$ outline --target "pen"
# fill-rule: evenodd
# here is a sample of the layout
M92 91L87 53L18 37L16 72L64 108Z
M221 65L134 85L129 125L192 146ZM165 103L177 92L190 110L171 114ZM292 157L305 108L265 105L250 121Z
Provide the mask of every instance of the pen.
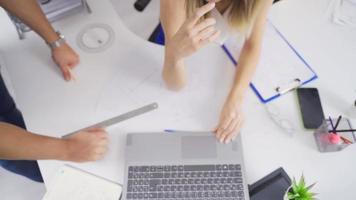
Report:
M344 130L335 130L335 131L333 130L329 130L329 133L336 132L356 132L356 129L346 129Z
M338 118L337 122L335 126L334 127L333 122L330 116L329 117L330 124L332 128L332 130L327 131L330 133L334 133L332 134L338 135L337 132L343 132L356 131L352 129L350 130L336 130L337 126L338 126L340 121L342 117L341 114ZM344 143L349 144L354 144L351 141L342 136L340 136L340 139L342 139Z
M336 131L336 130L341 120L342 116L340 115L338 118L334 128L335 133Z
M335 129L333 123L331 116L329 116L329 118L330 124L334 132L334 130Z

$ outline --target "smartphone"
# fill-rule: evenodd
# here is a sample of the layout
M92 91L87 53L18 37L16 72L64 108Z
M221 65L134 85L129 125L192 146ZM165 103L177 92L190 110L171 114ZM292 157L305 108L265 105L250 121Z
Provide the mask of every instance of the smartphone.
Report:
M297 94L300 107L304 126L307 129L317 129L322 123L325 118L320 99L319 93L317 89L318 88L298 88L297 90Z

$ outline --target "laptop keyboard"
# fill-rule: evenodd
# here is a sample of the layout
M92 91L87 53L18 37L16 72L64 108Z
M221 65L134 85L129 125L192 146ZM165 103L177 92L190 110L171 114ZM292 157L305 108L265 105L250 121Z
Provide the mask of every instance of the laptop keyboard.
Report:
M175 200L186 199L223 200L244 200L243 178L242 177L241 166L235 164L233 165L184 165L150 166L130 166L128 171L127 200L156 199L170 199Z

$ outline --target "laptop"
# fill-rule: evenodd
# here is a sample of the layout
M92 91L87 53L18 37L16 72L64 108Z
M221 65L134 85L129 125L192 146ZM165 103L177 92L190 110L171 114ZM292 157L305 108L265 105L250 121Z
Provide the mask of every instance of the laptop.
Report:
M209 132L202 132L198 133L190 132L181 132L177 133L132 133L127 135L126 148L125 179L123 199L126 200L156 199L185 200L189 199L200 200L249 200L247 185L244 176L244 172L245 168L243 162L242 149L240 135L235 141L228 144L220 144L216 139L213 133Z

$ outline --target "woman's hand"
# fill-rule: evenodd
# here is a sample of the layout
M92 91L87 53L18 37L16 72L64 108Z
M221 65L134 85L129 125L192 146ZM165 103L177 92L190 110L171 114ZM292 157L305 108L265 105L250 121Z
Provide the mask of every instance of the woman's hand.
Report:
M166 58L170 59L174 62L179 62L184 58L191 55L197 51L202 47L207 44L217 39L220 33L220 32L213 27L216 22L214 18L208 18L201 21L200 22L200 18L210 11L215 7L215 3L209 3L197 9L194 15L187 19L173 37L167 41L166 48Z
M210 11L215 7L215 3L209 3L197 9L194 15L189 18L185 20L176 33L172 34L172 37L167 38L165 51L165 55L164 66L162 75L164 80L166 84L169 89L177 91L181 89L185 86L186 80L184 61L184 58L191 55L197 51L202 47L207 44L217 39L220 33L220 31L215 30L214 25L216 23L215 19L211 18L200 20L200 18ZM162 24L165 24L167 29L169 29L168 22ZM168 32L173 30L166 30L165 33L169 36Z
M243 115L241 109L241 101L231 100L233 99L227 99L227 100L224 105L220 115L219 123L214 132L215 132L217 139L222 143L228 143L234 140L239 132L241 127L243 123Z

